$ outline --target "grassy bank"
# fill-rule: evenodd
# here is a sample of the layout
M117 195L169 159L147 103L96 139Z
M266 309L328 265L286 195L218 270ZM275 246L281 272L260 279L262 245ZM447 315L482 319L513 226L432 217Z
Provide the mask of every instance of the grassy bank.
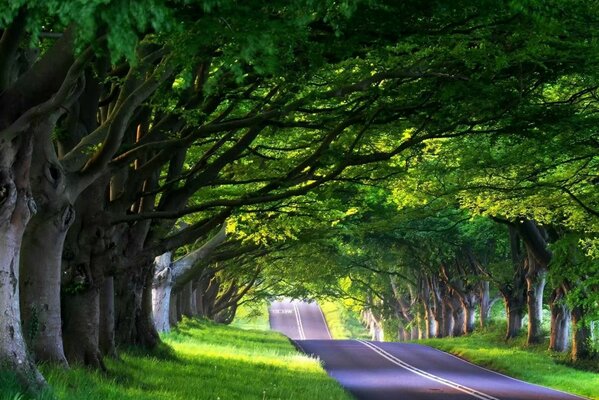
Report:
M341 301L323 301L319 303L324 314L332 336L335 339L370 339L369 335L367 331L360 321L357 314L345 307Z
M158 400L185 399L254 399L258 400L275 399L351 399L337 383L328 377L317 361L299 354L284 336L271 332L253 331L195 321L184 321L178 329L163 337L166 346L151 354L144 354L137 351L126 351L121 353L121 361L107 360L108 373L93 372L79 367L68 371L52 368L42 368L58 399L115 400L154 399ZM0 400L15 400L19 398L9 377L3 382L0 374Z
M547 343L531 346L525 346L525 336L507 342L503 339L504 327L500 324L484 332L477 332L465 337L421 340L417 343L425 344L449 352L474 363L505 374L509 376L533 383L584 396L595 400L599 400L599 374L593 372L580 370L563 364L563 358L547 351Z
M263 331L270 330L269 316L268 311L268 303L265 301L255 303L247 304L242 304L238 309L234 320L231 324L231 326L247 330L261 330Z

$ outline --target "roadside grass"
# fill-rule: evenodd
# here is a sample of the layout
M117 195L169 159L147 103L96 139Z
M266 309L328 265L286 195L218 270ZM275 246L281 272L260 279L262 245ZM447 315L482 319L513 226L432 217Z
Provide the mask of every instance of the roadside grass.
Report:
M74 400L125 400L144 399L161 400L208 399L212 400L245 399L265 400L270 399L352 399L334 380L327 376L318 361L298 353L284 336L274 332L244 330L197 320L185 320L172 332L163 336L164 345L154 352L146 353L133 349L122 351L120 360L106 360L108 372L104 373L81 368L66 370L42 366L42 371L53 388L54 395L59 399ZM16 400L17 393L14 384L8 392L4 390L5 386L1 380L0 400ZM51 397L41 396L44 400Z
M268 311L268 303L264 301L253 303L245 303L239 306L234 319L230 326L242 329L261 330L263 331L270 330L269 316Z
M453 354L476 364L524 381L584 396L595 400L599 400L599 374L574 368L563 363L564 358L547 350L548 343L531 346L525 345L526 338L523 336L507 341L503 337L505 330L505 323L498 323L483 331L477 331L470 335L461 337L419 340L418 343L428 345Z
M343 305L341 301L323 301L319 303L323 312L333 339L369 339L370 337L366 329L361 323L357 314Z

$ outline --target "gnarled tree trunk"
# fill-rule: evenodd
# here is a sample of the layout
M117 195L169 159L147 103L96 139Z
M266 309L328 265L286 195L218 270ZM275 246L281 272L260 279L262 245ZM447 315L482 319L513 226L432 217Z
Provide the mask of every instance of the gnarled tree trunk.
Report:
M153 261L148 260L146 264L136 269L125 275L117 275L115 305L115 320L116 340L118 344L127 346L130 345L138 345L150 349L155 347L159 341L159 335L155 328L152 316L152 299Z
M542 316L543 294L546 281L546 270L540 266L531 254L529 254L527 260L526 274L527 292L528 324L528 332L527 343L530 344L540 343L543 339L542 322Z
M155 258L156 270L157 271L154 276L152 290L153 316L155 326L158 332L170 332L170 307L172 283L172 274L170 266L172 253L168 252Z
M504 301L507 317L507 326L505 339L509 339L514 338L518 336L522 328L522 322L524 314L525 305L525 301L523 296L516 296L512 297L504 297Z
M491 309L494 301L490 299L490 285L488 281L483 281L479 283L478 289L479 297L478 295L479 303L479 324L480 328L485 328L487 325L490 318Z
M100 291L104 284L105 272L113 262L112 253L117 241L113 227L106 224L107 219L104 212L104 197L109 180L105 178L97 181L83 192L80 200L76 203L77 219L67 235L63 257L64 282L62 287L63 297L63 332L66 356L69 362L86 365L95 368L104 368L99 338L100 332Z
M572 349L571 356L573 361L583 360L591 358L592 354L591 343L591 331L590 326L584 318L584 310L580 307L574 307L571 314L572 318L573 333L572 338Z
M565 289L561 286L553 290L550 303L551 313L551 328L549 348L550 350L560 352L565 352L569 349L570 341L571 317L570 311L565 301Z
M55 125L56 117L52 117L37 127L41 138L34 143L34 160L31 171L31 179L34 190L34 195L39 204L39 211L31 220L25 232L22 249L21 273L24 278L21 282L21 308L23 323L26 330L33 331L34 326L38 327L30 338L30 346L36 360L56 363L67 366L63 346L60 292L62 255L64 242L67 232L75 217L75 211L66 193L66 177L55 156L50 134Z
M15 139L10 143L0 142L0 309L2 313L0 320L0 364L16 373L24 387L33 391L37 391L46 386L45 381L30 358L26 346L22 329L19 296L19 266L21 246L23 235L31 214L35 212L35 206L29 186L29 168L31 156L31 145L32 135L24 132L19 138Z

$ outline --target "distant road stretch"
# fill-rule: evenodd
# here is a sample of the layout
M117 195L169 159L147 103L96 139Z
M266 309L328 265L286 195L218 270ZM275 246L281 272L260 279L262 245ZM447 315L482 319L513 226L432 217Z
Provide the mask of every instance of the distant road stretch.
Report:
M516 380L471 364L456 357L430 347L416 344L376 342L357 340L332 340L322 312L317 304L298 301L278 301L272 303L269 312L271 328L281 332L294 340L298 347L306 353L321 359L327 372L358 399L365 400L475 400L579 400L583 398Z

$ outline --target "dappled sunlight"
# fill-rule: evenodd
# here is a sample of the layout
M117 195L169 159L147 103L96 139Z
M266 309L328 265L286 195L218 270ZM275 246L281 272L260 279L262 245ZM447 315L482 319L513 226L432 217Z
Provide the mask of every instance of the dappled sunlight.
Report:
M153 399L159 400L174 399L255 399L259 400L275 398L319 398L320 393L329 393L326 398L337 399L349 399L339 385L328 377L316 359L298 353L285 337L269 332L249 332L208 322L186 321L172 333L162 336L173 352L171 357L156 357L124 352L120 360L107 360L108 373L104 374L76 368L69 372L56 369L48 369L47 374L60 397L66 399L114 400Z

